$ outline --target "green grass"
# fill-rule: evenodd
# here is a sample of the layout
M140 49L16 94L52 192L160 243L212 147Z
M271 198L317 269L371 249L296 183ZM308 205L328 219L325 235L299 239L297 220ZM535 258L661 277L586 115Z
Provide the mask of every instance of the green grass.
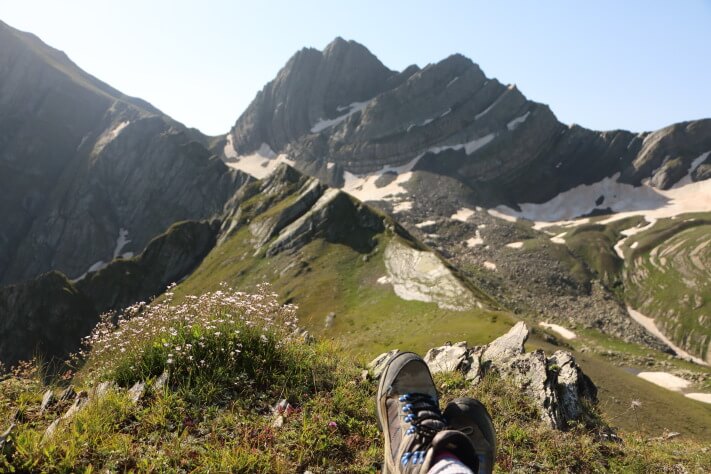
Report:
M283 300L298 305L298 315L302 325L320 337L337 341L351 353L372 357L393 347L421 351L448 341L466 340L474 344L484 343L504 333L515 322L511 316L503 312L481 309L456 311L439 308L436 304L416 301L406 301L395 295L390 285L378 283L378 278L387 275L382 254L390 238L400 238L386 232L377 236L377 247L369 254L361 253L349 246L320 239L311 242L294 253L283 252L270 258L254 255L256 251L251 245L249 230L243 227L223 244L212 251L195 272L175 289L176 299L214 289L224 282L235 287L249 289L264 281L269 282ZM336 314L333 326L327 329L324 325L326 315L332 312Z
M710 346L711 329L708 318L711 307L711 287L709 270L705 266L709 249L697 255L703 268L697 268L692 256L694 250L708 241L711 228L711 215L704 213L683 216L673 220L667 219L659 221L650 229L630 239L637 247L630 252L625 283L625 298L632 306L646 315L654 318L657 325L676 344L701 358L705 357Z
M41 394L47 387L36 377L19 375L0 382L0 416L4 419L19 407L23 413L9 445L0 455L0 469L4 472L179 472L255 472L259 473L324 472L376 472L383 455L383 443L375 422L375 382L361 379L359 364L330 343L305 344L295 341L273 347L260 339L244 346L245 352L271 351L286 364L264 364L262 369L272 381L304 370L311 374L308 380L295 379L288 396L236 369L243 385L252 381L259 389L220 400L196 398L176 376L164 390L151 390L135 405L122 389L110 389L105 397L91 401L70 423L63 423L53 437L44 444L40 442L45 428L68 404L60 404L41 415L38 410ZM491 373L478 386L470 387L461 374L452 373L435 376L443 405L453 397L470 396L480 399L492 415L498 438L496 472L526 471L553 472L677 472L681 467L691 472L707 472L711 467L711 452L703 444L686 438L655 442L644 436L622 432L623 443L601 440L607 428L594 407L586 407L593 424L573 426L567 433L554 431L542 424L535 405L517 387ZM268 408L285 395L294 410L285 416L283 426L276 428ZM207 351L213 353L210 362L215 362L224 341L218 338L206 337ZM108 367L120 373L124 359ZM151 352L150 340L145 340L144 354ZM185 370L190 364L185 358L177 363ZM185 343L179 335L173 343ZM220 319L220 313L207 320ZM229 386L226 380L214 382Z

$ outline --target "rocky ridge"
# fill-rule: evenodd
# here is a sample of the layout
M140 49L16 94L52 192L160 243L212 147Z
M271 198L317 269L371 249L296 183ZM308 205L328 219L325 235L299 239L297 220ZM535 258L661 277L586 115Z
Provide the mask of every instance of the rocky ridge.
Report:
M469 189L469 203L492 207L499 204L516 205L525 202L543 202L566 190L581 184L589 184L619 173L619 181L636 185L649 178L652 185L662 189L670 187L685 175L696 157L711 149L711 119L675 124L653 133L635 133L624 131L595 132L578 126L561 124L547 106L529 100L513 85L505 85L488 77L469 59L456 54L422 69L412 66L397 74L389 70L361 45L337 39L322 51L303 50L291 58L278 74L257 96L248 109L240 117L227 137L238 155L247 155L265 146L275 153L286 153L298 168L331 184L348 188L348 181L356 177L387 171L396 177L404 166L417 173L428 172L453 178ZM293 91L305 89L309 92L294 96ZM408 189L413 197L420 198L420 192ZM345 74L350 69L358 69L359 74Z
M467 282L439 256L420 243L388 216L362 203L345 192L331 188L284 163L264 180L253 180L238 190L227 202L219 219L211 221L185 221L176 224L150 242L144 251L136 257L118 257L104 267L71 280L60 272L45 274L34 280L0 289L0 321L5 329L0 338L0 360L9 365L32 356L38 352L49 358L62 357L78 348L80 339L98 322L100 313L119 311L139 301L147 302L164 291L167 285L197 273L204 259L214 253L219 254L236 239L240 242L227 257L217 257L219 268L229 268L230 261L252 259L256 266L279 260L278 275L292 281L288 274L309 271L309 260L302 257L302 250L315 242L323 241L325 245L343 246L352 250L366 263L382 245L387 274L385 283L392 284L392 291L405 300L435 302L440 306L460 311L491 302L482 292ZM230 278L244 274L236 271Z
M3 190L0 212L4 224L0 230L0 284L25 281L50 270L57 270L75 278L120 256L140 253L149 241L177 221L206 219L220 212L226 200L250 178L237 170L231 170L207 150L205 137L168 117L144 101L126 96L81 70L63 53L46 45L33 35L16 30L0 21L0 42L4 45L0 54L0 186Z
M159 236L152 240L144 251L136 257L116 259L101 270L89 274L77 281L71 281L63 274L56 271L44 274L35 279L0 289L0 359L7 367L39 355L49 362L56 358L62 360L70 353L79 349L82 338L90 333L103 313L121 310L139 301L146 301L164 291L167 286L190 273L215 244L220 222L188 222L176 224Z
M552 356L546 356L542 349L526 354L524 345L529 333L525 323L519 322L506 334L484 346L469 347L465 341L429 349L424 358L432 373L459 371L464 373L467 380L475 385L490 372L495 372L517 385L536 402L542 421L555 429L566 430L573 422L582 421L585 410L583 405L587 403L594 404L597 400L597 389L591 380L583 373L570 352L557 350ZM369 365L372 376L377 379L385 368L389 360L398 351L394 350L377 356Z

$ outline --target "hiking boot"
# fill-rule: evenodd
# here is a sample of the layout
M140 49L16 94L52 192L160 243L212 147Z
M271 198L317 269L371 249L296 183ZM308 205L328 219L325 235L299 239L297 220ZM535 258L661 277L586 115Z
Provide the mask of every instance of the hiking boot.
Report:
M427 473L432 466L437 454L449 452L477 473L478 463L476 452L469 438L463 433L448 429L446 422L439 409L437 392L429 370L422 358L413 353L404 352L394 355L388 363L381 376L377 394L378 425L384 435L385 443L385 453L382 473L404 473Z
M487 410L478 400L471 398L457 398L448 403L444 410L443 415L450 429L462 432L469 438L477 454L479 465L479 474L492 474L496 452L496 436L492 420Z

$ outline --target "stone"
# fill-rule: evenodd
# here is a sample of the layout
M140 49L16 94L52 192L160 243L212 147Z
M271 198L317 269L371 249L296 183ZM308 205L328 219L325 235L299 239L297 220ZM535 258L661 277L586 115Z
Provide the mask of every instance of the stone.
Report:
M463 366L467 363L468 346L466 342L460 342L453 345L451 344L430 349L424 356L424 360L427 364L432 374L443 372L450 372L458 370L466 371Z
M75 398L77 394L72 384L62 391L59 397L59 401L67 401L71 400Z
M300 340L305 343L310 344L314 342L315 338L311 335L309 331L303 328L298 328L294 330L292 335L296 340Z
M369 380L370 376L369 370L365 369L363 370L362 370L360 375L360 379L365 382Z
M110 389L114 387L114 383L110 381L105 381L99 383L91 392L91 398L99 399L103 398L107 394Z
M52 390L49 389L44 393L40 407L40 413L44 413L52 404L56 403L57 400Z
M324 327L327 329L332 327L334 323L336 316L337 315L333 312L329 312L331 313L328 313L325 319Z
M60 422L61 418L57 418L47 427L39 444L43 444L50 440L53 437Z
M395 349L379 355L368 364L367 367L370 371L371 375L374 380L378 380L380 376L384 370L387 364L392 357L400 351L398 349Z
M152 385L153 390L157 392L162 390L166 387L168 380L169 376L168 371L164 371L153 383L153 387Z
M16 425L15 423L11 423L9 427L3 432L0 435L0 454L7 443L10 436Z
M80 391L76 396L74 402L67 411L60 419L68 420L72 418L81 410L85 407L89 400L89 396L88 392L84 391Z
M145 382L138 381L128 390L128 394L129 398L134 404L138 403L143 396L145 392L145 386L146 386Z
M434 302L441 308L461 311L474 307L477 301L473 294L442 260L438 255L431 251L421 250L407 245L394 238L387 246L384 253L385 263L390 281L396 294L401 298L407 300Z
M518 322L504 335L491 342L484 351L481 359L485 362L489 362L493 365L503 364L510 359L524 353L524 344L528 337L529 332L527 327L524 322Z
M285 419L283 415L277 415L273 417L271 424L272 427L277 429L282 427L284 424Z
M449 344L431 349L426 353L424 359L432 373L460 371L472 385L479 383L488 372L497 372L502 377L509 380L527 394L539 409L542 421L554 429L565 430L569 428L570 422L581 419L584 414L583 403L597 403L597 390L594 384L582 371L571 354L565 351L558 351L548 358L542 349L526 354L523 347L529 332L525 323L519 322L504 335L485 346L469 348L465 342ZM367 365L376 380L389 360L398 351L394 350L380 355Z
M474 351L470 351L467 356L467 363L468 367L465 370L465 379L475 385L481 380L482 376L482 371L481 358L480 354Z
M541 349L532 353L524 354L508 359L505 365L499 365L495 366L497 370L524 390L536 403L541 413L542 420L551 427L558 429L565 429L564 420L560 417L558 405L558 397L555 387L555 374L548 371L548 365L545 354Z
M557 373L556 382L556 388L558 393L559 403L562 419L567 420L571 420L578 419L582 414L582 407L581 403L583 398L594 401L597 397L597 389L587 376L585 376L577 364L572 354L565 351L556 351L548 360L549 370L553 370Z

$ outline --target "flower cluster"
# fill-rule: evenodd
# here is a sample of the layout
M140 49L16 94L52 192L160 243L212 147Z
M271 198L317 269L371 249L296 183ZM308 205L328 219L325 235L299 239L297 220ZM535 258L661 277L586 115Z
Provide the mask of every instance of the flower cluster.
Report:
M181 363L200 368L213 361L217 350L220 363L230 363L240 356L243 348L240 339L240 331L259 331L262 342L266 342L269 335L277 336L279 341L287 341L297 329L296 306L279 304L278 295L272 292L268 284L260 284L253 294L237 291L224 285L218 290L197 296L186 296L181 304L173 304L173 289L175 285L171 285L161 300L148 304L140 302L128 308L117 318L111 315L104 315L91 334L84 339L84 349L80 355L86 359L91 354L92 371L103 373L115 366L116 360L128 357L138 360L148 350L158 351L165 356L165 364L170 367Z

